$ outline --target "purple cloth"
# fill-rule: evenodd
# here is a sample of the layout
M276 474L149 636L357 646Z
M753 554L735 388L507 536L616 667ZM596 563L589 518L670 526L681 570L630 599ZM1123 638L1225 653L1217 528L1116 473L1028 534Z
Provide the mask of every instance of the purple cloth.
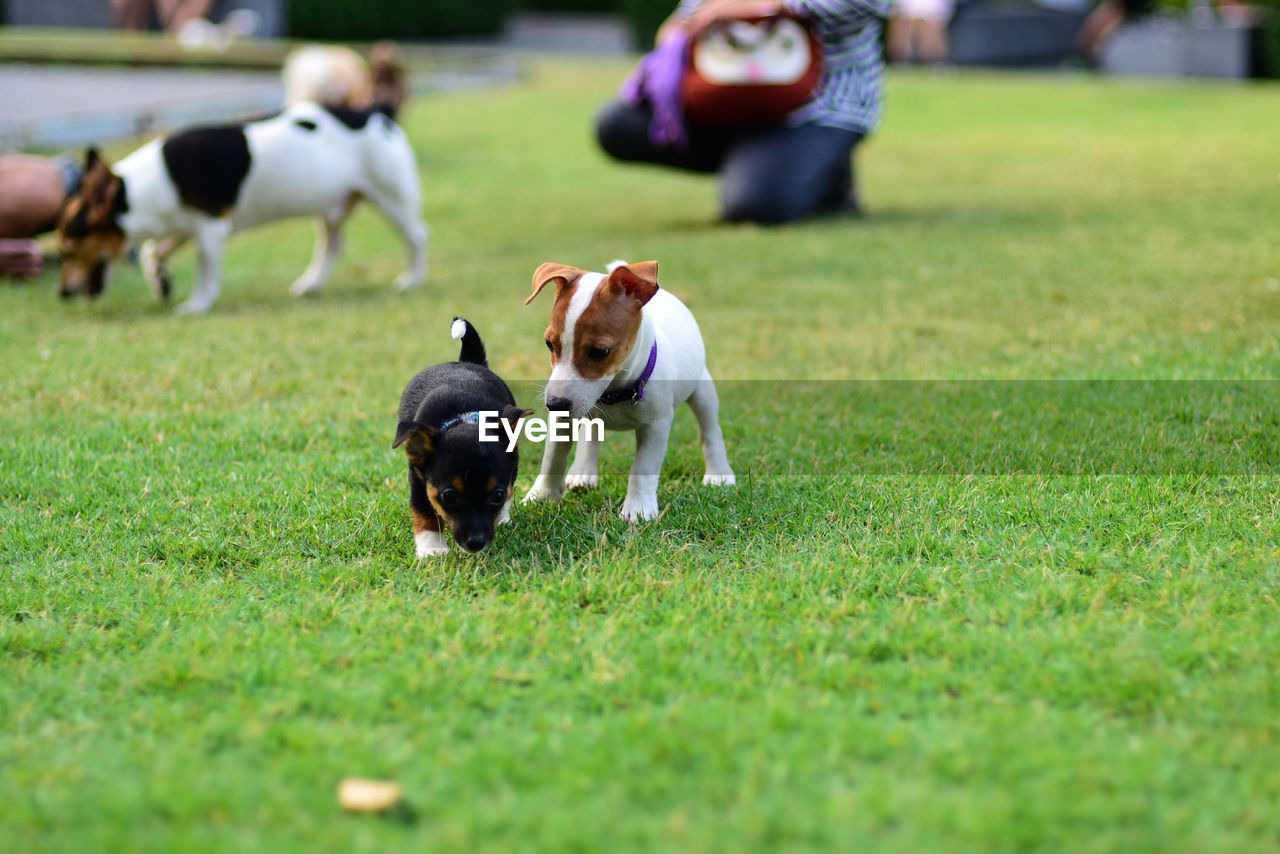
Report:
M646 101L652 106L653 116L649 130L649 138L657 146L673 146L681 150L687 146L687 137L683 121L683 106L681 98L681 83L686 68L690 41L687 32L680 29L651 52L642 57L635 70L623 83L620 94L624 102L635 106Z

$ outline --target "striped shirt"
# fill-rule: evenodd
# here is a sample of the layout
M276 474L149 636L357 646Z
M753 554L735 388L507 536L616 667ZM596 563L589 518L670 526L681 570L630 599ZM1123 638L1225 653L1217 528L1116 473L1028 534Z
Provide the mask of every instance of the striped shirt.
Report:
M784 7L797 16L806 20L824 47L824 69L818 90L811 102L792 113L787 122L792 125L811 124L839 128L867 134L876 127L881 116L885 73L881 45L882 21L891 14L895 0L782 0ZM691 13L705 0L682 0L678 10L683 17Z

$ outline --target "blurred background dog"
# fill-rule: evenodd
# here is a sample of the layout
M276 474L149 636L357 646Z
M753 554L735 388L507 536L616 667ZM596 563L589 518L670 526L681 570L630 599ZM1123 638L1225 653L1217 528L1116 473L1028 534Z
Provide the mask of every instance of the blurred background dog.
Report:
M313 101L329 106L348 107L356 109L378 109L394 119L407 95L407 75L402 52L396 43L384 40L374 44L370 50L368 61L351 48L333 45L308 45L292 51L286 59L283 70L286 106L306 101Z

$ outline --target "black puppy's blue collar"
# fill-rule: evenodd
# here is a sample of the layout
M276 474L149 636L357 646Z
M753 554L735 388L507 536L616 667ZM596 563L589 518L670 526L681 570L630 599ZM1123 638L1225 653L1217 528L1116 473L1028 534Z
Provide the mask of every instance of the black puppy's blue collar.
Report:
M442 433L446 430L461 423L479 423L481 419L481 413L478 411L472 411L449 419L442 423L438 430Z

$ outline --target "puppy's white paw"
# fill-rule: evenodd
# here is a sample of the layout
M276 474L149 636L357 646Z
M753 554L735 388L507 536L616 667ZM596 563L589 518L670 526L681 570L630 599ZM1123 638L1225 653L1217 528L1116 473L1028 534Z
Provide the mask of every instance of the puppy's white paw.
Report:
M570 472L566 478L566 488L569 490L586 490L596 488L599 483L599 476L595 473L576 473Z
M393 286L396 291L404 291L422 284L425 280L425 275L418 275L408 271L403 273L394 281Z
M415 552L417 559L422 560L430 557L443 555L448 553L450 549L444 538L439 532L425 530L415 534Z
M303 276L296 280L290 287L290 292L293 296L298 297L319 291L323 283L316 279L307 276Z
M628 495L620 513L621 518L631 523L655 519L659 514L659 510L656 497L651 498L635 499Z
M175 310L175 314L180 315L204 314L211 308L212 302L210 301L192 298L179 305Z
M732 472L724 473L715 473L707 472L702 481L702 485L723 486L732 486L736 485L736 480L735 476Z
M536 478L534 483L523 498L522 503L528 503L543 500L558 502L564 494L564 482L553 484L550 478L546 478L540 475Z

